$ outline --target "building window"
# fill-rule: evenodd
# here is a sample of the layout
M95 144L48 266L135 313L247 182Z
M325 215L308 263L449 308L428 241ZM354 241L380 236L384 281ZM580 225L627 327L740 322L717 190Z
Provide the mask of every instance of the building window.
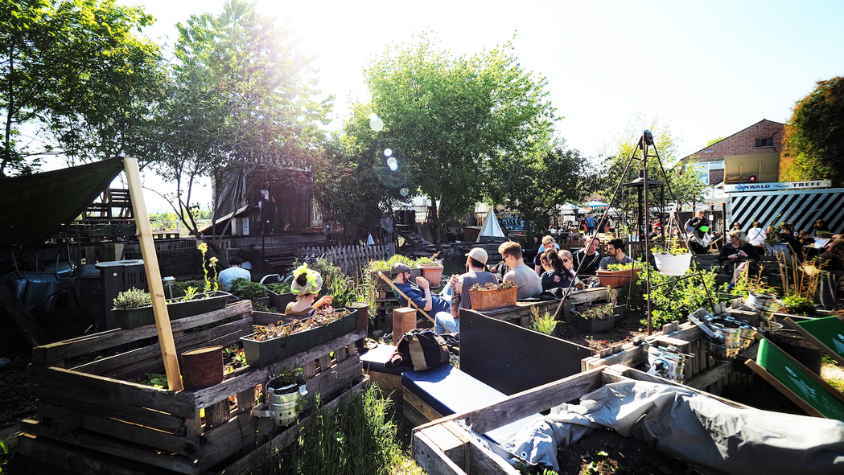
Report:
M755 147L766 147L773 146L773 137L768 138L755 139Z

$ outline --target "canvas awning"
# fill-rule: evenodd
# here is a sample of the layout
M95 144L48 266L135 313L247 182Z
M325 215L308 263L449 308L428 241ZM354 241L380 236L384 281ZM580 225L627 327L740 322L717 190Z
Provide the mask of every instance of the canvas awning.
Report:
M78 216L105 190L124 167L122 159L117 158L89 164L72 167L60 170L8 178L0 178L0 245L29 245L40 244L60 230L62 224L68 224Z
M476 241L479 242L481 237L500 237L504 238L506 237L501 228L499 224L496 216L493 209L490 209L488 214Z

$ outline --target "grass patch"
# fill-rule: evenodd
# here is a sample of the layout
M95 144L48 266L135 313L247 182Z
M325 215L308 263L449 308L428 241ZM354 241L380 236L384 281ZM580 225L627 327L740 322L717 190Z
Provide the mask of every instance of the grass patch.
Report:
M294 474L321 475L350 474L421 475L425 473L412 459L409 454L410 432L403 426L401 414L397 413L393 402L388 398L383 398L378 387L374 385L365 392L343 405L332 415L314 415L301 431L296 441L278 453L264 466L252 473L279 475Z
M824 355L822 360L821 377L828 383L837 390L844 393L844 371L836 360Z

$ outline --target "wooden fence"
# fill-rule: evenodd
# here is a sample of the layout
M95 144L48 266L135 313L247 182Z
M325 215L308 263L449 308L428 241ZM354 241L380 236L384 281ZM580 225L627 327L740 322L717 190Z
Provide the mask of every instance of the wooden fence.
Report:
M323 257L331 261L336 265L341 268L344 274L351 276L356 274L373 260L386 260L395 254L396 248L395 243L366 246L338 246L330 247L322 246L297 248L297 257L312 256Z

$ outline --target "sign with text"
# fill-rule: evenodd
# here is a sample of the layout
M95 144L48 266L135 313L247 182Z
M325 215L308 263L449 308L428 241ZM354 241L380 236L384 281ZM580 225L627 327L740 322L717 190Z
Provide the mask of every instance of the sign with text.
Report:
M816 180L814 181L788 182L754 183L724 184L724 192L738 192L761 191L776 191L795 190L817 188L827 188L831 187L831 180Z

